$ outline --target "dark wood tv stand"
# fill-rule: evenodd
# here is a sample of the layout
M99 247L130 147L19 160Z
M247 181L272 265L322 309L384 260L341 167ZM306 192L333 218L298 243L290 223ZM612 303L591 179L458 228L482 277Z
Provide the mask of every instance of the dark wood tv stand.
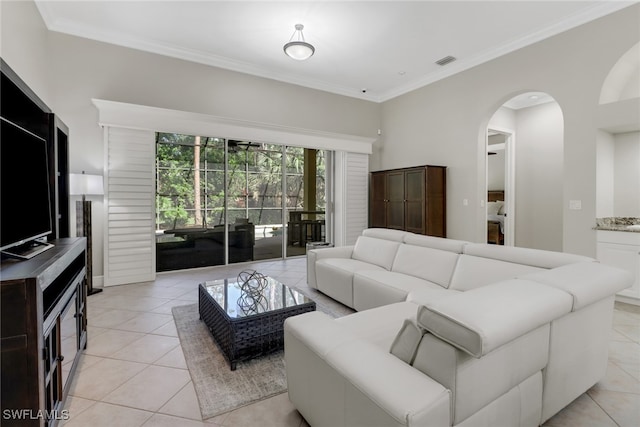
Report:
M55 426L69 415L62 409L82 349L86 348L87 338L86 303L86 238L55 239L51 249L25 261L3 260L0 266L0 324L1 406L0 417L2 426Z

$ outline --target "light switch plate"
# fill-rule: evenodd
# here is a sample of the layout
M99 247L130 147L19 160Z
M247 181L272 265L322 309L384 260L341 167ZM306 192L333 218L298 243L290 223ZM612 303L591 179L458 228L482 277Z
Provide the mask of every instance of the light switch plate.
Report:
M569 203L569 209L572 210L581 210L581 200L570 200Z

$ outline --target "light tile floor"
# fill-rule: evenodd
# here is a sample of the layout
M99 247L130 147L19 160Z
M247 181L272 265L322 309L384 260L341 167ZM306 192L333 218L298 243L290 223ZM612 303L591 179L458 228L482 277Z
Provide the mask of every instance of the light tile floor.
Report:
M286 393L207 420L202 420L197 399L182 352L171 312L173 306L197 303L197 284L213 278L235 277L242 269L254 269L278 279L289 286L306 287L306 258L282 260L159 274L154 282L111 287L88 298L88 346L82 357L72 384L66 406L70 413L70 419L64 423L65 427L88 426L94 427L111 426L131 427L146 426L188 427L205 426L249 427L254 426L307 426L306 422L290 403ZM546 423L544 427L575 426L640 426L640 307L616 303L607 377Z

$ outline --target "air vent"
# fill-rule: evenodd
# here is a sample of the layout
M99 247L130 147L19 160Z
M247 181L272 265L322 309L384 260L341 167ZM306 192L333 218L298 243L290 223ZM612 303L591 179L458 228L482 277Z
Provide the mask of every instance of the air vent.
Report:
M446 56L435 62L437 64L441 66L443 66L448 64L456 60L456 58L452 56Z

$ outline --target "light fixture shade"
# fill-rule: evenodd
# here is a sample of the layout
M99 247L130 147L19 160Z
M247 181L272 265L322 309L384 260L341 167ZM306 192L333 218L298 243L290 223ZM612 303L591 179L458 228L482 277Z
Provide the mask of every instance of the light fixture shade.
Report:
M306 42L303 35L302 30L305 27L301 24L295 24L295 30L291 37L289 42L285 44L283 48L286 55L287 55L293 59L301 61L307 59L312 56L315 52L315 48L311 44ZM297 33L297 40L293 40L296 35Z
M84 173L82 174L69 174L69 187L71 195L104 195L103 178L101 175L89 175Z
M299 41L294 41L288 43L284 45L284 50L287 55L292 58L296 60L305 60L312 56L315 52L315 48L310 44L305 42Z

